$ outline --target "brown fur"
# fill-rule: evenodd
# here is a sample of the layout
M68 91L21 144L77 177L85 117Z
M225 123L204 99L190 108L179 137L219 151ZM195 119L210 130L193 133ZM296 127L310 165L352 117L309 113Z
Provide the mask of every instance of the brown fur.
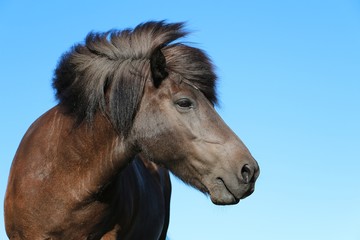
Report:
M172 42L185 35L181 24L167 24L163 22L149 22L138 26L133 30L116 31L100 34L91 33L86 39L84 44L79 44L63 56L56 71L53 83L59 103L33 123L23 138L12 163L5 199L5 228L10 239L86 239L90 240L107 239L165 239L169 221L171 187L168 170L190 185L207 194L215 204L235 204L252 193L259 173L259 167L246 147L216 112L213 105L216 101L215 86L216 78L210 61L201 50L181 44Z

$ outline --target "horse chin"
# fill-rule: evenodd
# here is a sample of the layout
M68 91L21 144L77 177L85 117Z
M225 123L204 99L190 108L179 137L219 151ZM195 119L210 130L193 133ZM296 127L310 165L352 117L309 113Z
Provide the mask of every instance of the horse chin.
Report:
M221 178L217 178L219 179L216 179L216 183L212 186L208 188L211 201L215 204L218 205L233 205L239 203L240 199L240 198L235 196L228 188L224 182Z
M236 199L232 194L221 194L220 196L218 195L210 194L210 198L212 202L216 205L234 205L238 203L239 203L240 199Z

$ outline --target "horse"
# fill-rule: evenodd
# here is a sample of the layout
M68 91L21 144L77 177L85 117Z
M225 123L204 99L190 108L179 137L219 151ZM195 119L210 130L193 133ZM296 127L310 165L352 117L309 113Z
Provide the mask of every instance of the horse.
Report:
M152 21L140 24L133 29L115 30L89 33L84 41L75 45L61 57L54 74L53 83L58 104L39 117L29 128L21 141L11 166L5 198L5 224L7 235L11 240L22 239L165 239L169 220L171 185L168 171L210 197L213 203L219 205L237 204L240 200L252 194L259 174L259 166L245 145L226 124L215 110L217 102L216 85L217 79L212 62L204 51L179 41L188 34L183 23L168 23L164 21Z

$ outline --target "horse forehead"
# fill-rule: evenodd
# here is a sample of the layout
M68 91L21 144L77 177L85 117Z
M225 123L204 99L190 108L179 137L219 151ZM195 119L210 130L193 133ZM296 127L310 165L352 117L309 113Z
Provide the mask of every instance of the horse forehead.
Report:
M164 81L168 83L167 87L170 91L170 93L175 94L179 92L182 92L194 95L196 95L201 92L199 88L194 85L191 81L184 78L179 74L175 73L171 75L170 76L168 80L169 81Z
M191 88L185 84L181 84L182 82L178 80L171 77L168 77L170 78L164 80L161 84L160 87L156 88L151 84L148 84L147 91L146 89L144 95L147 95L148 99L153 100L160 100L160 101L171 98L173 95L178 93L179 92L186 92L190 93L191 92Z

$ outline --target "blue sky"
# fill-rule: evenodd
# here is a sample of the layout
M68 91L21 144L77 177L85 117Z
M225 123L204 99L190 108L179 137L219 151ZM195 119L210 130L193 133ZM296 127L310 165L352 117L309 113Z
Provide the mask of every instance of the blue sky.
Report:
M18 1L0 0L0 110L0 205L2 206L10 165L20 140L31 123L43 113L56 104L51 87L51 78L59 57L75 43L82 41L89 31L104 31L114 28L128 28L148 20L186 21L188 28L194 32L186 40L207 51L215 63L220 80L218 86L221 103L218 111L231 128L240 136L260 164L261 174L258 180L255 193L235 206L220 207L212 204L210 199L173 178L173 189L170 226L168 234L171 240L188 239L254 239L300 240L337 239L360 240L360 25L360 2L356 0L314 0L292 1L279 0L233 1L129 1ZM6 239L3 220L1 216L0 221L0 239Z

